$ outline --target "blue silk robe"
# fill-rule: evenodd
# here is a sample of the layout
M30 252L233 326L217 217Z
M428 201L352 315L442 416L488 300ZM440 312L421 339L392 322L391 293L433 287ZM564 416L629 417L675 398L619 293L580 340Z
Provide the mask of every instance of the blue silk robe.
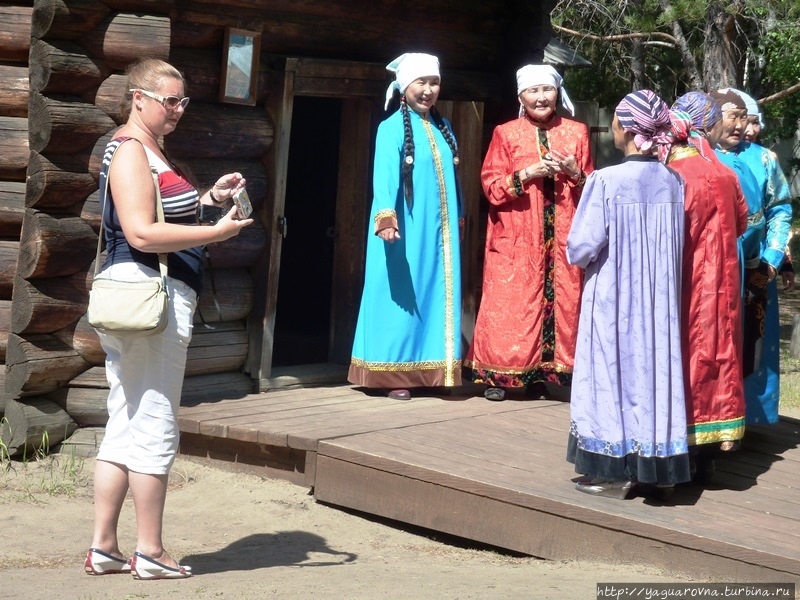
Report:
M716 153L720 160L736 172L748 205L748 229L740 238L740 249L743 269L755 268L762 261L778 269L783 261L791 223L792 214L790 189L774 153L758 144L743 141L731 150L716 149ZM773 281L768 284L763 327L763 337L749 335L746 323L744 343L746 349L749 345L754 356L754 364L745 366L746 373L752 370L745 378L746 423L776 423L779 417L779 321L777 283ZM743 289L743 296L747 303L747 292Z
M404 197L401 170L404 131L402 114L399 110L379 125L376 142L373 183L374 193L367 247L365 282L355 335L348 380L352 383L371 388L397 388L461 385L461 286L459 232L459 206L452 150L433 121L409 110L415 148L413 176L413 204L410 209ZM386 225L396 226L401 237L393 243L386 242L375 234Z

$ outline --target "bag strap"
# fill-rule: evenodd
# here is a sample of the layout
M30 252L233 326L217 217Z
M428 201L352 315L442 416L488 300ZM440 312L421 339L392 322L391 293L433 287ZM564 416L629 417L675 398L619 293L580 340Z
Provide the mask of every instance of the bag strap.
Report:
M100 272L100 259L102 244L104 237L104 221L105 207L108 203L108 194L110 175L110 168L119 146L112 154L110 158L105 180L105 186L103 198L104 205L101 211L101 223L98 238L98 243L96 253L94 277ZM165 222L165 218L161 198L157 169L150 163L150 168L156 191L156 202L157 222ZM161 277L165 286L168 272L166 253L159 253L159 268Z

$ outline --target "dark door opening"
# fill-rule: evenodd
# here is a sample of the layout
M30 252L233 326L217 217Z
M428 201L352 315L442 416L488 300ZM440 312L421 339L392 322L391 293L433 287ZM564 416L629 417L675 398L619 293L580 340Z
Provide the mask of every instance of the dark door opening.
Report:
M332 283L339 156L340 127L342 106L339 99L311 97L294 97L284 214L287 226L282 246L276 309L272 367L328 362L330 348Z

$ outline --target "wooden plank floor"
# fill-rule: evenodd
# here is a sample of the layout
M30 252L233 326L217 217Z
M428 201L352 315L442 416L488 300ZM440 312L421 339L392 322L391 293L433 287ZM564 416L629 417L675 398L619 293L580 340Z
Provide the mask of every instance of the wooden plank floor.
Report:
M660 502L641 496L623 501L588 496L573 490L577 474L564 459L570 406L553 400L489 402L466 387L449 396L414 398L406 402L368 396L348 385L276 391L227 399L198 394L184 400L179 419L182 432L194 445L235 444L240 452L251 446L266 456L282 449L295 455L288 468L304 470L305 483L312 487L317 500L544 558L648 564L706 580L800 582L800 423L786 420L773 427L749 428L743 449L718 462L713 486L681 486L670 499Z

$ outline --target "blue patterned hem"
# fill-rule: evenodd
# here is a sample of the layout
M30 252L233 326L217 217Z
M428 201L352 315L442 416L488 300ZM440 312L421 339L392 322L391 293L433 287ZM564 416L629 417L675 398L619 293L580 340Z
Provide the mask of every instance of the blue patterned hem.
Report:
M585 451L612 457L622 457L634 454L644 457L667 457L688 453L688 443L686 437L666 443L643 442L638 440L609 441L583 436L578 433L576 423L571 420L570 427L570 434L576 439L578 448Z

